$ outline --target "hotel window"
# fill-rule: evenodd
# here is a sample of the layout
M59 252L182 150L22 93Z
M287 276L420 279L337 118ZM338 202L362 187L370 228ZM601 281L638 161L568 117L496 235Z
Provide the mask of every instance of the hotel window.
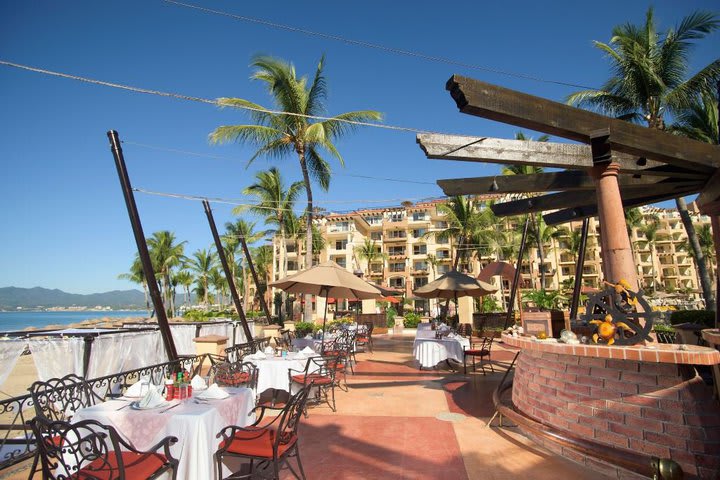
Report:
M414 212L412 216L413 221L422 221L426 220L426 216L425 212Z
M371 217L367 217L365 218L366 222L370 225L380 225L382 222L382 217L380 216L373 216Z
M424 245L414 245L413 248L413 255L423 255L427 254L427 245L422 244Z
M382 232L371 232L371 237L370 235L371 240L380 241L382 240Z
M345 257L335 257L334 260L340 267L345 268L347 264L346 259Z
M340 240L335 242L335 249L338 250L346 250L347 248L347 240Z
M389 286L393 288L404 288L405 284L405 280L404 277L395 277L389 279Z
M398 256L405 255L405 247L397 246L393 246L388 249L388 254L392 256Z
M344 232L349 231L349 222L337 222L335 225L335 229L334 231L340 232Z
M415 261L413 265L413 269L416 271L424 271L428 270L427 262L423 261Z
M424 236L427 232L427 230L423 228L424 229L414 229L412 232L414 238L420 238Z
M288 261L288 265L287 266L288 270L298 270L297 262L295 261Z
M391 213L389 216L389 221L392 222L399 222L403 220L403 213L401 212L397 212L395 213Z
M438 274L441 275L446 273L451 270L449 265L438 265L436 268Z
M425 285L428 283L428 278L426 277L420 277L414 280L414 289L416 289Z
M402 238L406 238L406 232L402 230L397 230L393 231L389 231L387 235L389 239L390 238L393 239Z
M389 263L389 271L392 272L404 272L405 270L405 263L403 262L393 262Z

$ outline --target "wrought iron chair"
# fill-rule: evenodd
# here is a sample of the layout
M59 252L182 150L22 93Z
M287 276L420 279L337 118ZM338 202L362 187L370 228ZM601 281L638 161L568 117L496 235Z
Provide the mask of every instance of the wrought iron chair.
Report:
M336 411L335 396L335 388L336 384L335 375L335 364L328 361L328 358L338 360L340 355L327 356L321 357L309 357L302 371L291 369L288 370L289 382L289 391L293 392L293 385L299 385L304 388L312 384L316 392L315 401L319 404L324 402L328 404L334 413Z
M29 388L37 416L51 420L69 420L78 409L94 405L103 399L96 395L86 380L74 374L70 374L60 378L53 378L46 381L36 381Z
M280 469L286 464L295 477L304 480L305 476L299 453L298 427L307 399L310 385L306 385L289 399L278 415L273 420L269 422L264 418L266 411L274 408L266 406L259 406L260 413L255 423L248 427L229 426L220 431L217 437L222 439L218 449L215 454L218 478L222 478L223 458L228 457L233 457L249 459L249 472L237 472L227 478L256 478L255 466L259 470L271 470L272 479L280 479ZM296 458L299 474L295 472L289 462L292 457Z
M459 324L457 331L458 334L462 336L467 338L471 338L472 336L472 325L467 323L462 323L464 324Z
M371 322L364 322L365 327L366 327L364 332L358 332L357 337L355 340L356 343L364 348L368 348L371 354L373 352L373 348L372 333L375 325Z
M114 428L93 420L86 420L75 423L60 421L51 421L39 415L30 422L36 441L43 472L43 479L93 479L126 480L153 479L172 469L172 479L176 478L177 459L173 458L170 452L170 446L178 441L176 437L167 437L147 451L138 451L122 439Z
M268 345L269 347L270 342L272 339L272 337L263 337L257 339L253 342L254 348L254 352L264 351L264 350Z
M229 347L224 350L226 357L227 361L232 363L240 361L247 355L251 354L255 352L255 347L253 342L239 344Z
M491 372L494 372L493 364L490 360L491 350L493 339L492 337L482 337L479 342L473 343L472 341L470 349L465 349L463 358L464 372L467 375L467 358L468 356L472 357L472 366L474 371L476 371L476 364L475 360L478 356L480 359L480 365L484 376L486 374L484 366L485 362L489 363Z
M255 389L257 385L257 378L258 374L256 365L250 362L224 362L212 365L210 372L211 379L220 386L237 387L243 386L248 388Z

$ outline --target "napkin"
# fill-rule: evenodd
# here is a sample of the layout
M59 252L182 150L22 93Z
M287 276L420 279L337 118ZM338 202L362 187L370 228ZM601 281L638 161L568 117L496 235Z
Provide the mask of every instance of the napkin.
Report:
M258 351L253 355L255 359L266 359L267 357L267 356L264 352L260 351Z
M207 388L207 385L205 381L201 376L197 375L195 375L192 379L190 383L191 387L192 385L193 390L203 390Z
M268 346L264 349L264 353L267 355L273 355L274 353L274 348L270 346Z
M311 347L307 346L302 350L299 352L305 355L311 355L316 353Z
M309 333L307 334L306 334L304 338L307 339L311 339L313 338L311 334Z
M307 357L302 351L301 352L297 352L294 356L293 359L298 360L306 359Z
M143 409L148 409L157 407L163 405L167 403L165 399L158 393L156 389L151 388L147 393L137 404L138 408Z
M203 393L196 395L197 398L204 399L222 399L226 398L230 395L215 384L210 385Z
M146 394L149 390L149 379L141 379L129 387L126 391L124 395L126 397L139 398Z

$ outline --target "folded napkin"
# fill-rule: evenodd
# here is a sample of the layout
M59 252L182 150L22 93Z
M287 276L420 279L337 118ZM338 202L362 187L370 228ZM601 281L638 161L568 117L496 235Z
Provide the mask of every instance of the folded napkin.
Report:
M307 334L306 334L304 338L307 339L311 339L313 338L311 334L309 333Z
M124 395L125 397L138 398L142 397L150 390L149 385L150 384L149 379L141 379L129 387L126 391Z
M266 359L267 357L267 356L264 352L260 351L259 351L252 355L256 359Z
M316 353L310 346L306 346L305 348L299 352L305 355L311 355Z
M205 379L198 375L195 375L192 379L190 383L190 384L194 390L198 391L199 390L203 390L207 388L207 385Z
M264 353L267 355L273 355L274 353L274 348L270 346L268 346L264 349Z
M165 404L167 404L167 402L155 388L151 388L147 393L137 404L138 408L142 409L146 409L155 408Z
M230 395L215 384L213 384L206 390L195 397L202 399L222 399L226 398Z

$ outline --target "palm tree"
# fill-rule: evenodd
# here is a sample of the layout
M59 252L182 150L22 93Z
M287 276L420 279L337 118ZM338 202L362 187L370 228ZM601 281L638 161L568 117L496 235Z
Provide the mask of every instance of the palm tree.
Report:
M455 240L456 246L456 254L453 265L453 269L457 270L461 258L466 259L472 254L468 246L480 222L480 218L476 206L476 201L469 196L453 196L446 202L438 205L438 211L446 216L447 228L436 232L429 232L425 235L431 235L440 240Z
M263 296L266 294L267 286L273 260L273 249L271 245L263 245L252 249L253 262L258 276L258 285L256 285L256 291L259 296Z
M216 263L214 254L205 249L199 249L193 253L193 257L189 259L186 264L191 271L196 274L199 282L202 283L202 289L204 293L203 302L205 306L209 306L209 292L210 276L211 272L214 268Z
M318 182L323 191L328 189L331 175L330 166L320 153L322 149L344 165L344 160L333 143L356 126L355 122L382 119L379 112L369 110L348 112L323 120L316 120L311 117L323 114L326 95L326 81L323 74L324 56L318 63L315 74L311 82L305 76L298 78L294 66L287 61L267 56L255 56L250 64L257 69L250 78L264 82L277 108L285 113L276 113L258 104L240 98L222 98L218 100L221 105L251 109L250 114L256 124L250 125L220 126L210 134L210 140L214 143L238 142L251 144L258 148L247 164L260 156L279 157L296 154L299 162L307 197L307 225L313 225L313 202L311 178ZM312 267L312 230L308 228L306 234L306 266ZM312 316L310 295L306 299L305 319L309 320Z
M644 222L642 226L638 230L644 240L640 240L637 242L641 248L650 248L652 283L650 286L653 292L657 290L655 265L656 251L656 246L659 239L658 231L659 227L659 220L657 216L652 216Z
M293 182L286 190L280 171L276 167L272 167L267 171L256 173L256 182L243 190L243 194L255 196L259 202L249 210L264 218L265 223L276 226L280 241L279 250L279 267L278 278L286 276L287 268L285 218L288 212L292 212L295 201L304 188L303 182L299 181ZM232 213L240 213L236 207Z
M146 309L150 311L149 296L147 283L139 256L140 255L136 253L129 272L118 275L118 279L126 280L141 285L143 289L145 299Z
M709 91L697 96L696 96L688 108L682 111L677 114L676 122L667 129L674 134L685 136L703 142L713 144L720 144L720 140L718 130L718 110L717 97Z
M174 275L174 278L178 284L183 286L184 298L183 304L186 308L189 304L190 294L190 288L193 282L193 277L190 271L186 270L181 270Z
M176 244L175 234L169 231L159 231L153 233L152 237L147 239L147 243L153 267L160 278L161 290L164 292L165 306L170 317L174 316L174 302L172 284L171 282L173 269L181 265L185 259L184 252L185 241Z
M255 232L256 222L250 222L240 218L233 223L228 221L225 225L226 232L225 237L239 241L241 237L245 239L246 244L251 244L257 241L264 236L267 232ZM249 303L249 283L247 276L247 266L254 270L254 266L245 259L241 262L243 293L243 308L247 310Z
M220 270L215 264L209 272L207 279L209 284L212 285L215 290L220 310L224 310L224 295L227 289L227 282L224 276Z
M692 105L697 96L711 92L720 73L720 59L715 60L686 80L689 62L688 56L694 41L702 38L720 27L720 17L708 12L695 12L686 17L674 28L668 29L663 35L657 32L652 8L648 8L644 25L635 25L628 23L615 27L609 44L595 41L595 46L609 56L614 74L599 90L583 90L570 95L567 100L569 104L593 109L605 114L629 121L638 122L644 121L651 128L665 130L665 113L680 118ZM715 301L704 260L700 254L699 243L684 198L677 198L676 204L688 237L699 271L706 273L700 278L707 306L714 305Z
M371 264L379 260L385 260L388 255L381 251L381 248L376 241L365 237L363 244L357 247L355 247L354 252L360 260L367 260L366 271L367 278L370 278L371 268Z

